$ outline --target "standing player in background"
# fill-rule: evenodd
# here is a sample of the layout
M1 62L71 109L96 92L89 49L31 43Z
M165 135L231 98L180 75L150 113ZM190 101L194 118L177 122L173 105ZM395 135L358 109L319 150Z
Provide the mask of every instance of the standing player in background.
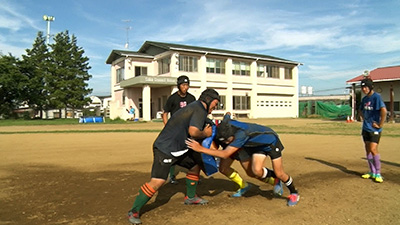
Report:
M375 182L382 183L383 179L381 175L381 166L380 155L378 151L378 145L380 140L383 124L386 119L386 115L387 111L384 103L382 100L381 96L373 91L373 82L370 78L366 78L361 81L361 87L362 91L365 95L362 99L359 110L359 114L362 121L363 119L362 131L362 135L365 147L366 155L368 163L370 170L371 171L367 173L362 175L362 178L367 179L374 179Z
M186 195L184 200L184 204L191 205L203 205L209 202L201 198L196 195L196 190L199 178L200 170L199 162L195 157L195 152L187 148L185 141L189 137L197 140L206 138L212 135L212 126L208 125L205 126L207 117L216 107L220 98L218 93L213 89L206 89L200 96L198 101L193 102L175 113L168 121L156 139L153 144L153 163L151 171L151 178L149 182L142 185L131 209L128 213L128 220L133 224L142 224L139 215L141 209L153 196L158 190L167 180L170 167L174 165L179 165L188 169L186 177Z
M297 204L300 198L300 196L294 185L292 177L283 171L282 155L281 153L284 148L278 136L271 128L256 124L240 122L235 120L231 120L229 117L225 116L224 119L218 127L217 132L216 139L221 142L225 143L227 146L222 151L214 149L209 149L202 146L196 141L192 139L188 139L186 142L189 148L193 149L195 151L218 157L225 159L236 153L248 155L248 163L242 164L247 173L260 180L271 177L277 177L278 182L274 189L274 193L281 196L283 194L282 183L278 180L282 180L289 190L290 194L287 201L288 206L293 206ZM271 159L273 168L273 171L264 167L264 163L268 155Z
M190 81L188 77L184 75L183 75L177 78L177 85L178 91L173 94L167 99L162 116L163 122L165 126L168 120L168 113L172 118L172 115L180 109L195 101L196 100L194 96L188 92ZM175 166L171 166L170 171L170 183L174 184L178 184L178 182L175 177Z

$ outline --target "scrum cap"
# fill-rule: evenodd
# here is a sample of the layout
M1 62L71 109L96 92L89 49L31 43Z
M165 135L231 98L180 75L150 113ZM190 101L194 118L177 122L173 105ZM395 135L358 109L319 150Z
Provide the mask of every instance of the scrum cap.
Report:
M369 87L370 90L374 89L373 88L373 81L370 79L366 78L362 80L361 83L361 87Z

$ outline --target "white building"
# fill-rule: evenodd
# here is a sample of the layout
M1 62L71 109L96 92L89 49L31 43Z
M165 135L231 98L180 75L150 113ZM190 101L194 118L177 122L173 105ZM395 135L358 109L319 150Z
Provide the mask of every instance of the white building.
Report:
M136 116L141 119L147 121L157 117L168 97L177 90L176 80L181 74L190 77L190 91L197 99L205 88L214 88L221 96L221 106L213 112L213 116L221 116L226 112L230 112L239 117L258 118L298 117L298 67L301 63L265 55L184 45L146 41L138 51L114 50L110 53L106 63L111 65L111 87L112 99L110 103L110 118L114 119L118 117L125 119L129 116L125 110L132 105L136 110Z

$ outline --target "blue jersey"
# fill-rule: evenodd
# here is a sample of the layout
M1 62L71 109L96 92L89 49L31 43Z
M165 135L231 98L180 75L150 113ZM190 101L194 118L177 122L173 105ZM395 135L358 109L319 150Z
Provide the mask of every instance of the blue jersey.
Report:
M239 148L251 149L258 150L267 151L271 151L274 146L276 145L279 140L279 138L275 131L274 132L271 128L256 124L240 122L232 119L229 123L235 127L240 128L235 134L235 138L233 142L228 145Z
M368 132L381 132L382 128L377 129L372 126L373 122L380 123L381 119L380 113L380 109L385 107L385 105L383 101L382 100L380 95L374 92L371 96L364 96L361 101L360 110L362 110L363 116L364 117L362 129Z

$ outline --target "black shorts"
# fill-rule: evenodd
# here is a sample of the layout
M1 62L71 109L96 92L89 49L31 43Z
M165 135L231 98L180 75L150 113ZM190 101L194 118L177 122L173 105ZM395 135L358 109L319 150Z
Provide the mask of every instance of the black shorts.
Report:
M364 142L373 142L379 144L380 139L381 135L381 132L370 132L363 130L362 129L362 134L361 132Z
M243 148L236 152L231 158L232 158L239 161L245 161L250 160L253 154L263 154L270 157L272 161L273 160L282 156L282 152L284 148L284 147L280 141L279 139L276 144L276 146L273 145L260 147L254 148Z
M166 154L158 149L154 147L153 148L153 163L152 167L151 176L153 178L157 178L166 180L168 178L170 167L173 165L178 165L185 168L190 169L194 167L194 166L198 164L195 159L193 150L190 150L181 156L177 157L170 156Z

